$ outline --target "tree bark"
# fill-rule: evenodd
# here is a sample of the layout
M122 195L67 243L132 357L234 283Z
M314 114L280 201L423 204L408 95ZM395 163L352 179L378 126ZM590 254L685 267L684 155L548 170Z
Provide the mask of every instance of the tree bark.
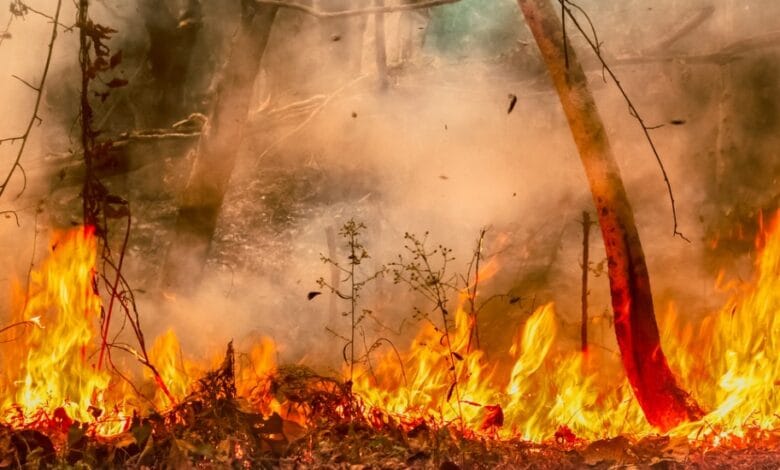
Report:
M141 0L139 4L139 10L143 18L149 39L148 59L153 91L151 107L142 125L152 127L167 127L186 116L191 110L186 98L186 78L188 74L192 55L202 24L202 16L200 0L188 0L186 7L179 17L174 16L165 2L157 0Z
M242 0L242 19L221 79L217 89L214 107L207 127L200 140L198 151L179 209L174 238L168 252L163 271L163 288L168 291L187 293L198 286L216 226L218 216L236 160L250 104L254 83L270 34L278 6L256 5L253 0Z
M388 85L387 68L386 36L385 33L385 13L378 13L374 15L375 25L375 59L377 70L379 86L382 90L386 89ZM378 7L384 7L384 0L375 0L374 4Z
M527 24L532 32L559 96L590 185L607 254L609 278L616 335L626 373L635 395L649 422L661 430L666 430L687 420L698 419L703 413L689 395L679 387L662 351L655 317L649 277L641 243L627 195L602 122L582 68L571 47L564 48L563 31L558 13L549 0L517 0Z

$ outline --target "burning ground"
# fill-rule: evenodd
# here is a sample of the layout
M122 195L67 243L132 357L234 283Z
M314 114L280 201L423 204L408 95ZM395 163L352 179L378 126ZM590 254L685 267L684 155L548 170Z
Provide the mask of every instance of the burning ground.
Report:
M591 197L561 104L514 1L487 11L474 0L408 13L388 12L382 35L377 14L325 20L301 10L241 3L241 12L205 0L185 2L175 22L156 21L154 1L120 6L92 5L94 23L61 33L64 52L53 60L58 74L87 81L80 94L67 80L47 85L42 130L33 134L23 177L2 188L24 190L1 227L4 293L0 314L0 467L38 466L221 467L545 468L616 467L777 468L778 429L780 245L777 181L776 32L752 36L776 5L667 4L674 17L643 11L643 21L632 21L638 1L619 6L584 5L610 43L607 58L644 117L674 185L679 223L688 241L671 235L664 181L620 93L601 79L607 73L587 51L587 41L573 35L564 47L577 51L625 180L653 286L661 348L644 355L638 346L653 345L651 328L624 332L635 294L616 302L614 259L594 228L583 242L596 193ZM85 33L91 47L77 72L67 62ZM1 51L24 71L27 63L4 32ZM15 0L11 20L36 14ZM100 25L117 24L117 35Z

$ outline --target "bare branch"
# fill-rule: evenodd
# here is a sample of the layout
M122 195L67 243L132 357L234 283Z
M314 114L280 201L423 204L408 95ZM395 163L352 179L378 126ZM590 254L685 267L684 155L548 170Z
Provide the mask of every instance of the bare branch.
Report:
M322 11L312 7L298 3L281 0L254 0L258 4L269 5L283 7L303 12L318 18L330 18L345 17L405 11L427 8L448 4L456 3L461 0L429 0L411 4L405 4L385 6L376 6L367 8L329 12Z
M12 74L11 77L14 78L18 80L35 91L38 92L41 90L27 81L16 75Z
M5 27L1 32L0 30L0 46L7 39L11 38L10 29L10 27L15 17L14 15L10 15Z
M23 16L29 12L33 13L56 23L67 32L72 31L76 25L72 25L68 26L58 22L58 17L54 17L36 9L25 3L20 0L16 0L16 2L23 13L17 16ZM12 17L17 15L12 15Z
M17 136L5 138L0 138L0 145L2 145L2 143L9 142L13 143L19 140L22 140L26 137L23 135L19 135L21 136Z
M20 224L18 215L16 211L12 210L2 210L4 211L0 211L0 216L4 216L9 219L12 215L15 219L17 227L20 227Z
M0 185L0 198L4 194L12 177L17 170L22 168L20 162L28 141L31 130L36 121L40 121L38 114L43 95L43 90L48 74L52 56L53 47L57 37L59 24L58 21L60 15L62 0L58 0L53 22L52 31L45 63L41 79L37 88L35 105L27 126L25 131L21 137L10 139L12 141L17 140L21 140L21 144L11 168L3 181ZM26 185L26 176L25 178L25 187Z
M668 174L650 133L651 127L646 124L631 100L617 77L602 55L597 37L592 38L588 35L572 11L569 7L564 7L568 16L579 31L590 47L601 64L604 71L606 71L622 95L628 106L630 115L635 118L640 125L650 148L659 166L666 186L670 200L673 220L673 236L678 236L682 239L690 243L690 240L683 235L678 229L678 222L676 205L670 180ZM582 11L578 6L569 0L566 0L566 4ZM588 17L588 22L593 26Z

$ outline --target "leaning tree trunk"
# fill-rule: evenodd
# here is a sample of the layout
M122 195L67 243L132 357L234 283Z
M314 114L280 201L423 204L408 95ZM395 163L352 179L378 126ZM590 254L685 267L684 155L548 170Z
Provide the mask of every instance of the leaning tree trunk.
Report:
M163 289L176 292L187 292L196 287L199 282L216 226L217 219L236 160L249 107L254 83L270 34L271 29L278 7L259 5L252 0L242 0L242 16L240 25L216 93L215 103L208 126L201 139L191 175L183 194L175 229L175 234L163 268Z
M688 394L679 387L662 351L655 316L648 272L642 248L629 201L601 119L582 68L572 49L568 48L568 63L565 57L562 26L556 11L548 0L517 0L527 23L534 36L557 91L579 152L592 192L608 260L608 270L616 335L626 373L635 395L649 422L664 431L684 421L699 418L703 413Z

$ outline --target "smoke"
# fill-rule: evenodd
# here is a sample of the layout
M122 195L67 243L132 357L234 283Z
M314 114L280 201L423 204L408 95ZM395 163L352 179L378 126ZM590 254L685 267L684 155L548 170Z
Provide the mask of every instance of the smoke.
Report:
M168 298L158 291L160 270L175 219L177 200L193 158L174 148L160 146L159 162L108 182L130 199L134 217L127 269L149 338L173 326L188 353L220 352L225 341L268 335L276 339L283 359L335 366L339 360L342 342L324 327L343 333L348 329L343 302L336 300L335 316L329 293L307 300L319 277L330 278L330 268L319 255L344 259L343 240L336 236L335 252L327 238L350 218L365 223L364 243L372 258L362 267L366 275L403 252L404 233L428 234L431 244L451 247L456 258L451 269L465 274L481 227L489 227L484 256L495 256L501 271L485 288L485 293L510 293L522 302L493 304L484 318L498 345L508 339L534 305L555 300L569 336L574 339L579 313L582 210L593 210L588 187L564 117L529 34L513 1L502 2L497 15L473 1L424 13L386 15L390 86L383 90L378 86L373 50L373 17L321 21L291 10L280 10L251 102L253 111L222 211L203 283L193 298ZM713 2L619 2L582 1L603 43L603 52L649 127L653 138L673 186L680 229L691 241L673 237L671 203L658 165L623 98L570 26L572 46L585 66L633 205L648 261L659 313L675 300L691 317L712 309L714 273L728 260L746 259L745 250L714 255L708 249L720 225L750 220L734 206L770 209L777 201L776 116L777 94L773 94L778 59L775 49L749 50L734 60L697 59L754 34L779 6L766 0L744 8ZM6 221L0 227L0 239L13 248L0 254L7 272L24 273L29 262L34 208L23 206L44 195L50 202L38 219L38 227L64 226L74 218L78 189L53 187L45 177L22 204L22 229ZM218 13L217 2L203 2L205 28L192 56L189 99L208 95L228 52L238 12ZM408 320L419 299L387 278L368 288L361 301L381 322L366 320L377 332L396 328L406 319L400 335L408 338L417 326ZM15 26L13 39L0 47L0 59L21 74L36 70L45 48L46 25L31 20ZM130 4L103 12L107 21L120 21L116 44L144 44L146 33ZM13 129L31 104L16 81L2 77L0 89L13 111L0 116L0 129ZM606 275L592 277L590 301L593 316L610 310ZM58 70L74 70L73 32L57 43ZM704 17L699 26L668 45L664 40L697 14ZM605 256L596 227L592 231L591 256L595 269ZM25 162L44 166L45 145L29 149ZM129 77L142 60L129 54L124 73ZM145 82L138 78L128 96L143 96ZM67 135L65 118L49 133ZM21 53L21 41L38 49ZM72 116L74 109L50 110ZM603 341L611 347L611 335L602 333ZM510 96L518 99L509 113ZM67 148L67 139L52 139ZM56 106L70 108L66 98Z

